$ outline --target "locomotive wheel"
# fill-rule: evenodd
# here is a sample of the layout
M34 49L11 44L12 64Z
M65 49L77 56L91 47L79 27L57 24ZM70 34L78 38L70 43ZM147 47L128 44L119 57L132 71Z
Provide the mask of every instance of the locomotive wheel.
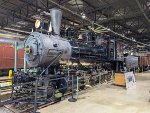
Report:
M68 89L68 84L66 79L61 79L57 81L57 87L59 91L60 92L64 94Z
M47 97L48 99L54 97L55 90L54 87L48 87L47 90Z

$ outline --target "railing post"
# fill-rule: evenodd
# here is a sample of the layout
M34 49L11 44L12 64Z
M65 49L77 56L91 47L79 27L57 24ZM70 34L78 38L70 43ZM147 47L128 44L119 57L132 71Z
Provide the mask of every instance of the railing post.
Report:
M18 52L17 48L18 44L19 43L15 42L15 47L14 60L14 71L17 72L17 64L18 56Z
M78 99L79 91L79 77L77 75L77 84L76 95L76 99Z
M1 90L1 84L0 87L0 108L2 106L1 101L2 96L1 95L2 91Z
M35 91L34 104L34 109L33 113L36 113L37 109L37 92L38 84L38 80L36 79L35 87Z
M24 74L26 71L26 62L25 55L25 51L24 53Z
M73 97L74 93L74 75L72 73L72 87L71 85L72 89L72 93L71 98L68 99L69 102L76 102L77 100L77 99Z
M101 75L99 72L99 84L100 86Z

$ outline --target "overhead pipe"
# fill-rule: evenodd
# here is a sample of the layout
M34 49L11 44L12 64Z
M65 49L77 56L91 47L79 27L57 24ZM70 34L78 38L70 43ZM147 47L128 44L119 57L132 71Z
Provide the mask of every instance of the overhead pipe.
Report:
M9 33L5 32L7 33L0 33L0 38L17 38L24 39L25 37L26 36L18 35Z
M32 33L31 32L23 31L24 30L15 29L7 27L5 27L4 30L8 30L18 32L28 34Z
M15 45L16 42L22 43L23 41L18 40L20 39L16 39L4 38L0 38L0 43L3 44L11 44Z

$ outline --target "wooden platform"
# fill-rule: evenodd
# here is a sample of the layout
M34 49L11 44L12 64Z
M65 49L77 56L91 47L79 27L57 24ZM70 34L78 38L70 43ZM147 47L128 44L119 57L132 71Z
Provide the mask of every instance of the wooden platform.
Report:
M11 89L7 89L5 90L1 90L0 93L0 101L6 100L10 98L12 90ZM2 82L2 80L5 80L9 78L7 77L0 77L0 82L1 80L0 85L0 87L3 87L8 86L7 80L6 82Z

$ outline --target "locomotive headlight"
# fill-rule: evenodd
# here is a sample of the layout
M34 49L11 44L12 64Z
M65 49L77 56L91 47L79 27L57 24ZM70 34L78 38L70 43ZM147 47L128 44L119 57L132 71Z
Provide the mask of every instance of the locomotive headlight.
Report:
M28 44L25 48L25 52L26 54L30 54L31 50L30 46Z
M39 28L41 23L41 22L38 18L35 22L35 28Z

